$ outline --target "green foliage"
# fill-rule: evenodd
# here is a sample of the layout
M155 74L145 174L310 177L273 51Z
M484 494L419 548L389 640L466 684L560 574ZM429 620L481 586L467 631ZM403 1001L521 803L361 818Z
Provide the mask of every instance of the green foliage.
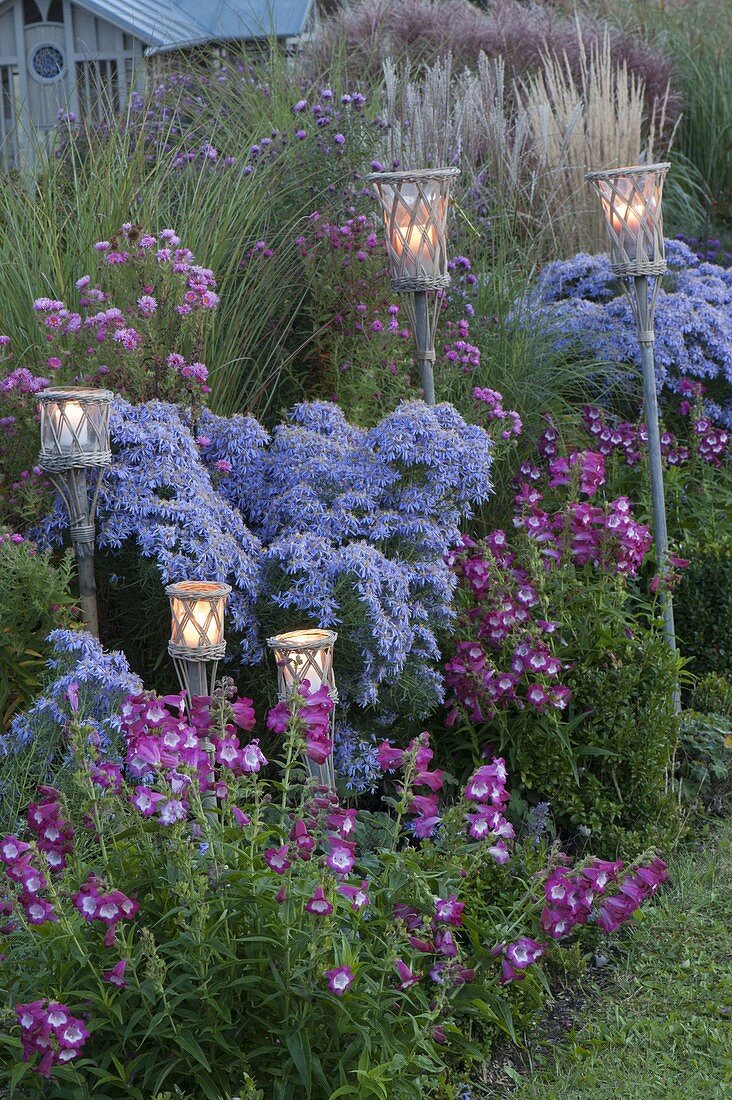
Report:
M695 684L690 700L692 709L701 713L719 715L732 721L732 681L726 676L711 673L704 676Z
M710 672L726 675L732 673L732 540L720 539L692 547L687 553L691 561L675 594L674 603L676 627L681 646L689 658L689 668L699 674Z
M577 843L632 853L651 842L666 844L674 834L674 803L670 792L670 767L678 732L673 703L679 667L659 629L646 623L644 608L635 609L598 577L565 575L559 581L548 605L561 624L560 630L567 647L561 654L572 667L565 681L574 695L565 717L531 716L506 723L503 736L515 773L520 774L527 801L549 800L560 832Z
M40 689L46 661L50 651L46 639L51 630L71 622L74 601L69 589L74 557L69 550L57 563L52 560L50 552L41 553L29 542L15 542L9 537L0 537L0 729L6 728L15 713L31 702Z
M718 811L721 807L721 798L727 789L732 767L732 721L719 713L700 713L694 710L686 710L682 716L677 757L679 793L692 804L701 803Z

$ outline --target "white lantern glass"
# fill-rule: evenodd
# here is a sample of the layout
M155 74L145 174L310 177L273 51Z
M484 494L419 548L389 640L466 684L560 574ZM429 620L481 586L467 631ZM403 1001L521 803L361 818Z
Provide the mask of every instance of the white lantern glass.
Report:
M109 465L111 458L109 427L109 407L113 395L110 391L70 387L45 390L37 396L40 418L41 447L39 462L42 468L52 471L86 467L97 467Z
M585 177L593 186L601 201L610 247L611 264L615 273L621 275L660 275L666 271L662 211L662 193L664 180L670 164L664 163L647 166L636 166L590 173Z
M168 648L171 655L196 660L213 660L224 656L226 645L224 635L224 616L226 599L231 590L229 585L217 582L184 581L166 587L166 592L170 599L171 617L171 635Z
M278 668L278 688L280 697L285 700L297 692L303 681L307 680L312 692L325 684L329 687L331 697L336 698L336 693L333 666L333 647L337 637L335 632L323 629L302 629L283 633L267 639L267 644L273 649Z
M460 173L458 168L370 174L368 178L374 185L382 207L393 288L398 291L438 290L447 287L451 281L447 267L446 226L450 192L453 180Z

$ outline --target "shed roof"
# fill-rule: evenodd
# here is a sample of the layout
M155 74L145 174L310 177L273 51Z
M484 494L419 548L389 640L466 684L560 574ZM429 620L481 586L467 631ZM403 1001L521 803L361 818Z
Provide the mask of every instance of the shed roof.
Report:
M99 17L106 19L148 44L148 54L185 48L213 41L249 40L270 37L284 38L298 36L304 31L314 0L76 0L80 5Z

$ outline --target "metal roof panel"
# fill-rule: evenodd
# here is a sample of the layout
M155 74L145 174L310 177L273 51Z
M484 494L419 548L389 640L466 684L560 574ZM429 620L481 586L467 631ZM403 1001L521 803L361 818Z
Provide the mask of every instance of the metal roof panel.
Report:
M210 41L247 40L272 36L280 38L297 36L304 30L314 0L73 0L81 6L101 18L105 18L149 45L148 53L181 48Z

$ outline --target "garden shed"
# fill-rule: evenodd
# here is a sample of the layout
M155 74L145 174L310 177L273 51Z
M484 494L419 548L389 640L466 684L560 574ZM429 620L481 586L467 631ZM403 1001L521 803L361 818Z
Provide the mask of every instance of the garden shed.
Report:
M7 0L0 4L0 166L5 170L24 164L35 140L47 138L53 130L59 111L69 110L77 117L99 122L107 113L125 109L130 92L144 79L143 57L217 49L232 43L255 43L274 38L290 47L309 29L313 16L314 0Z

